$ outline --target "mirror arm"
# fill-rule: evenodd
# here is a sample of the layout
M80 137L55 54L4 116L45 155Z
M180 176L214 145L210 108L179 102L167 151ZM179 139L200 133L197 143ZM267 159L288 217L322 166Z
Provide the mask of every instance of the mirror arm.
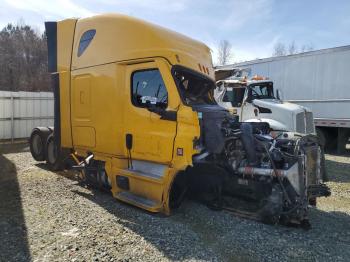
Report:
M164 110L160 108L153 106L149 107L147 107L148 111L150 111L150 112L160 115L161 117Z
M177 119L177 111L170 110L168 111L169 110L164 110L162 116L161 114L161 118L162 120L175 121L176 123Z
M162 109L157 107L148 107L150 108L146 108L151 112L157 114L162 117L159 119L164 120L173 121L177 121L177 111L169 110Z

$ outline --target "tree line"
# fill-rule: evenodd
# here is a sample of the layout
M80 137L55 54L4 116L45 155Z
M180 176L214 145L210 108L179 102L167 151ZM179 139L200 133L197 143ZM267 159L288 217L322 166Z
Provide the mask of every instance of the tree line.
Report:
M46 37L45 33L41 34L35 31L30 25L20 24L15 25L10 23L0 31L0 90L11 91L50 91L50 76L47 70L47 50Z
M297 43L296 45L295 41L293 41L287 45L286 44L281 42L277 42L274 46L272 56L280 56L291 55L306 52L313 51L314 49L314 48L313 44L305 45L305 44L298 48Z
M315 49L314 48L313 44L307 44L309 45L304 44L299 47L298 46L294 40L287 45L286 44L282 42L278 42L274 45L273 50L271 55L275 57L276 56L283 56L296 54L306 52L312 51ZM217 65L226 65L229 63L234 63L233 59L232 44L227 40L222 40L218 43L217 48Z

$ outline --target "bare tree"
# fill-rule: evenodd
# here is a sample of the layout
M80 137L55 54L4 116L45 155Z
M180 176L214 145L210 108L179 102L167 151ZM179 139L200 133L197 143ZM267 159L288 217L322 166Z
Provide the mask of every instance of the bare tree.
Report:
M278 42L274 45L273 56L281 56L286 55L286 48L284 43Z
M233 55L232 52L232 47L231 43L227 40L221 40L218 46L218 64L220 65L224 65L228 63L231 59Z
M297 46L297 45L294 40L288 45L288 50L286 50L286 45L283 43L279 42L275 44L272 56L279 56L296 54L310 51L314 50L314 47L312 43L307 45L305 44L301 46L300 51Z
M311 43L307 45L302 45L301 49L300 50L301 54L303 52L307 52L315 50L314 49L314 47L312 43Z
M298 53L297 45L296 44L294 40L289 44L288 49L288 54L291 55Z
M0 31L0 90L6 90L17 91L21 90L26 91L50 90L50 80L49 75L47 72L47 53L46 38L45 34L40 35L22 20L17 25L9 24Z

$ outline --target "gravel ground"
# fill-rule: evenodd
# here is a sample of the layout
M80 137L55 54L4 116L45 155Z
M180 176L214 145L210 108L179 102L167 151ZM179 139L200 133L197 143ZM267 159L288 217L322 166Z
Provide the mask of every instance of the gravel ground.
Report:
M312 229L307 231L297 228L264 225L260 223L235 217L230 213L212 211L201 205L193 202L185 202L175 214L169 217L151 214L119 202L106 193L96 192L80 186L72 174L66 172L54 173L46 170L45 165L36 163L23 145L17 145L14 150L4 150L0 157L0 261L170 261L331 261L350 261L350 157L327 155L327 167L330 179L328 183L332 190L332 197L319 199L318 207L310 210Z

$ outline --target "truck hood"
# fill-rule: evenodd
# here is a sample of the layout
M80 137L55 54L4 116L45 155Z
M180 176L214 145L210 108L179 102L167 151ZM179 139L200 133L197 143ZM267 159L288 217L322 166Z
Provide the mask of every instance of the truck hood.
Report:
M299 105L286 102L275 99L258 99L260 100L255 99L252 104L259 109L259 113L257 119L259 121L269 122L271 128L275 130L283 130L285 131L294 130L295 117L298 113L305 112L306 108ZM246 121L255 121L250 119L246 119ZM272 112L266 112L266 109L268 109Z
M276 99L256 99L254 100L253 101L253 105L257 105L256 106L270 109L272 111L274 110L285 111L285 113L289 112L297 114L297 113L306 111L309 112L310 110L305 107L301 106L300 105L287 102Z
M268 123L270 127L274 130L289 131L290 131L290 127L283 123L279 121L273 120L275 119L265 118L261 118L257 119L249 119L244 122L261 122Z

